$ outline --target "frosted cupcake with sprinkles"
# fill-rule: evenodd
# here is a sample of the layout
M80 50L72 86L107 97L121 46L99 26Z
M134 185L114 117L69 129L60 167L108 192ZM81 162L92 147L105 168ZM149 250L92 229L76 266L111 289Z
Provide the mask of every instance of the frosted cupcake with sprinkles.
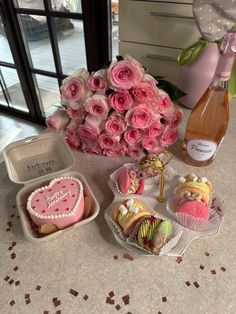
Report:
M72 177L60 177L54 179L47 185L39 188L32 192L29 197L27 203L27 210L33 222L38 228L39 233L43 226L51 227L55 231L59 229L63 229L79 221L83 218L84 214L84 199L83 186L80 180L76 178Z

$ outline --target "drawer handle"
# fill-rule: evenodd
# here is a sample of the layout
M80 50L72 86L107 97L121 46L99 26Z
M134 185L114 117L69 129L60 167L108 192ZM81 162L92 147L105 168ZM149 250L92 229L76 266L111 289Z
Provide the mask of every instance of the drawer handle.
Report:
M154 59L162 60L166 61L177 62L177 57L176 59L173 57L163 55L155 54L148 53L144 56L147 58Z
M152 16L168 17L175 18L188 19L193 20L193 17L182 15L181 15L174 13L159 12L155 11L152 11L148 13Z

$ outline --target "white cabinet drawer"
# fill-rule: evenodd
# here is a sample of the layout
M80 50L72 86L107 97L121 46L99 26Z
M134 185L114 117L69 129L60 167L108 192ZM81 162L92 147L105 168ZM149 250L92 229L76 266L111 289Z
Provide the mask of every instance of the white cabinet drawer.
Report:
M149 71L153 75L164 76L166 80L176 84L178 83L180 70L180 66L177 61L177 56L182 51L178 49L174 49L159 47L151 46L142 44L130 43L121 41L119 44L119 54L123 56L127 54L133 57L141 62Z
M119 23L120 26L119 33L120 40L125 41L140 43L150 44L169 47L184 48L190 45L201 36L196 26L192 13L192 5L188 4L155 2L145 1L134 1L120 0Z

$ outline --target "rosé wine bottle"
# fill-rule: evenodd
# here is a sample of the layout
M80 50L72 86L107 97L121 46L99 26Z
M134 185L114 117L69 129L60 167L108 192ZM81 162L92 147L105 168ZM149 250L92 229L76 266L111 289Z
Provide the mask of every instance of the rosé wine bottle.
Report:
M183 157L185 162L194 166L205 166L211 163L215 157L218 150L224 138L227 129L229 117L228 85L228 82L234 62L236 54L236 31L228 31L223 40L221 47L221 54L213 80L192 111L187 122L183 146Z

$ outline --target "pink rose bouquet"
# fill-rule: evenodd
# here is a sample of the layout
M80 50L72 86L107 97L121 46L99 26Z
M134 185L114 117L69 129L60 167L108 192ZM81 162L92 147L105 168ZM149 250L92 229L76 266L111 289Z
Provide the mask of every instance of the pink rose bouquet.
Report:
M174 104L169 96L165 91L158 87L158 83L154 77L146 73L144 67L136 60L130 56L126 56L113 62L106 68L91 74L86 69L79 69L72 75L64 79L61 88L61 99L64 109L59 109L52 115L46 118L46 123L49 129L56 131L64 132L67 143L74 149L79 149L86 153L103 154L110 157L115 157L127 155L133 157L139 157L144 151L151 154L155 154L175 143L178 138L178 126L181 121L183 114L182 110Z

